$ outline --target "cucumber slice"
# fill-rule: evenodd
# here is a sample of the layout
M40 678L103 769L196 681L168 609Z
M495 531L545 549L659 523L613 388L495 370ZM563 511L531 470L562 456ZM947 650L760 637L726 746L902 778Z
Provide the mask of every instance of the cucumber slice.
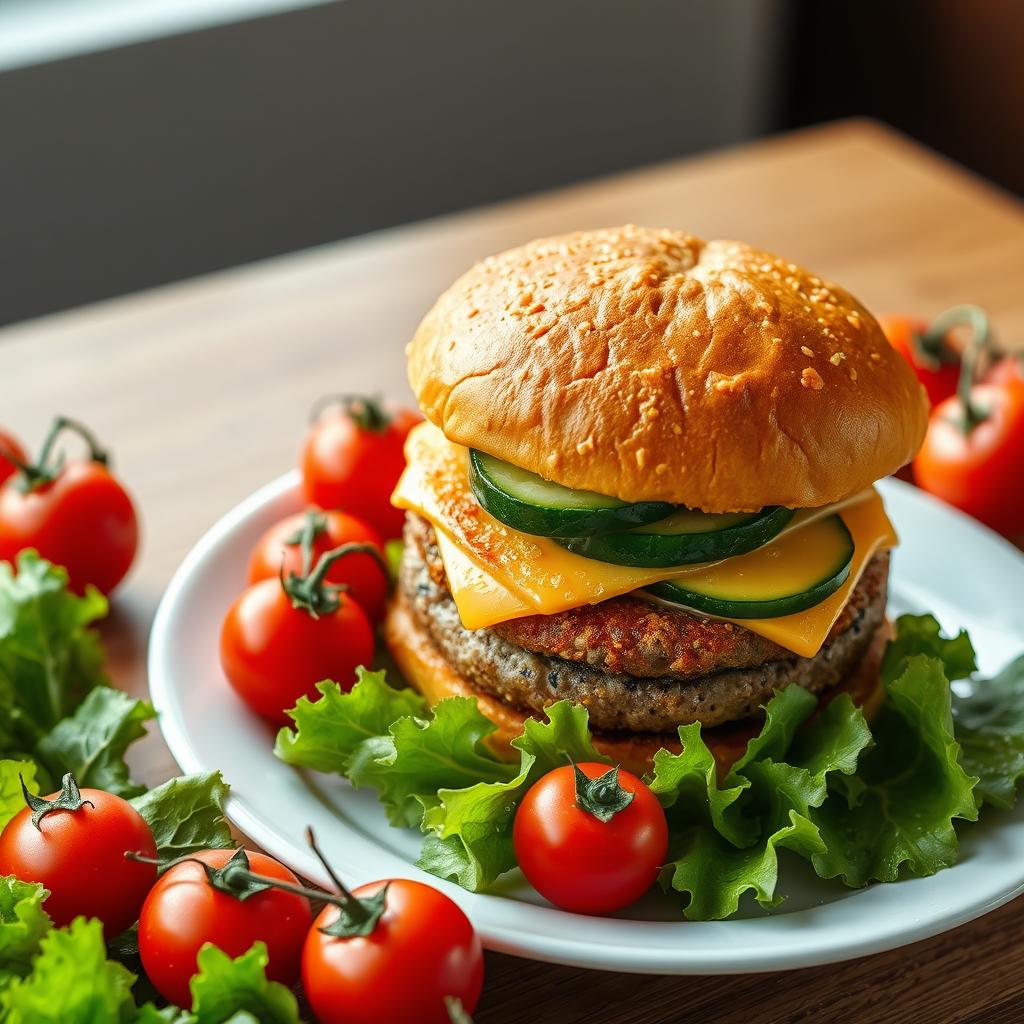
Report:
M575 490L545 480L538 475L476 450L471 450L469 478L475 496L485 510L505 524L529 534L559 538L575 537L602 531L646 524L664 518L677 510L677 506L662 502L647 502L632 504L592 492Z
M793 510L778 506L772 506L755 513L709 514L694 510L682 510L650 525L627 531L618 531L560 541L568 550L602 562L639 567L668 567L724 559L751 551L766 544L778 534L794 515Z
M854 541L840 515L832 515L812 523L761 549L709 568L707 572L682 580L664 581L646 588L650 593L667 601L710 614L735 619L773 618L799 612L817 605L837 590L848 578L854 552Z

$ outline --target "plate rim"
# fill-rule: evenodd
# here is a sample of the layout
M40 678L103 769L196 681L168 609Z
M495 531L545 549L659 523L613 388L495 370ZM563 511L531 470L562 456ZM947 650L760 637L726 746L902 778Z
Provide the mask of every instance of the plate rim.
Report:
M631 943L616 951L587 944L585 928L593 919L547 907L515 902L536 912L578 918L584 937L570 941L538 931L525 936L513 926L492 921L487 913L479 913L480 905L505 898L484 893L468 893L438 878L431 881L454 896L470 916L485 946L495 951L573 967L643 974L726 974L771 972L823 965L890 950L951 930L994 910L1024 892L1024 866L1015 885L999 892L980 895L962 904L956 911L918 921L912 919L851 941L838 929L828 933L830 941L816 931L817 944L768 949L753 945L743 951L745 959L723 958L720 950L685 948L685 963L679 950L658 939L657 931L702 926L742 930L747 921L695 922L648 922L622 919L623 926L652 930L651 945ZM191 577L224 540L270 504L299 489L299 470L291 470L257 489L219 518L197 541L180 564L160 599L150 633L147 661L150 698L159 715L158 724L170 752L182 771L188 773L215 770L196 752L174 702L174 681L164 667L169 664L172 618ZM325 885L328 880L310 852L279 836L234 789L225 805L225 813L243 834L306 877ZM878 483L883 493L891 488L912 504L951 517L958 527L987 545L995 544L1024 571L1024 554L1010 543L969 516L902 481L890 478ZM907 885L920 880L912 878L888 885ZM749 922L784 919L779 915L773 918L752 918ZM282 764L282 771L297 771ZM409 864L410 873L420 872Z

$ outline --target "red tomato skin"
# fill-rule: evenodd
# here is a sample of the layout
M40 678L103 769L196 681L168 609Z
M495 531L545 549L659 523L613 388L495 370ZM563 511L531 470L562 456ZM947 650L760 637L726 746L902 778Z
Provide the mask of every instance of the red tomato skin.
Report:
M5 453L12 456L23 463L27 463L28 459L23 447L12 435L0 430L0 486L17 471L16 465L4 457Z
M459 998L468 1014L475 1010L483 984L484 965L480 941L466 915L450 898L432 887L409 879L374 882L354 890L356 896L368 897L389 883L385 912L373 933L368 937L334 938L318 931L336 918L337 908L329 906L323 910L308 933L302 956L302 977L306 998L321 1024L450 1024L444 1000L447 995Z
M391 409L392 420L382 432L363 431L343 409L328 412L310 428L302 446L299 463L302 472L303 492L306 501L325 509L339 509L352 513L376 528L385 539L399 537L404 523L405 512L391 505L390 498L405 467L404 444L409 431L422 419L416 413L401 409Z
M914 461L914 477L919 486L981 521L993 529L1012 537L1024 532L1024 381L1011 380L1002 385L982 384L972 388L972 399L983 409L991 409L991 415L965 436L959 425L960 405L956 397L933 410L924 442Z
M301 949L312 914L307 898L277 890L266 890L240 900L209 885L201 865L185 861L167 870L153 887L143 905L139 921L139 952L145 972L159 992L170 1002L180 1006L192 1006L189 983L196 969L196 955L208 941L234 958L243 954L257 941L266 943L269 961L266 976L290 987L299 978ZM300 884L294 873L267 855L246 850L252 872L294 884ZM195 857L214 867L222 867L236 850L210 850L197 853Z
M387 601L389 581L381 567L371 556L359 553L346 556L332 565L326 578L329 583L347 585L350 595L363 609L375 625L382 621ZM302 572L302 554L299 545L289 545L284 542L303 528L306 514L300 513L289 517L271 527L259 541L251 556L249 567L249 583L278 577L283 567L285 575ZM369 543L377 547L383 555L383 543L379 534L373 527L354 516L334 510L322 512L327 521L327 529L315 541L313 547L313 564L326 552L346 543Z
M71 589L81 594L89 583L105 594L111 593L123 579L132 565L138 548L139 530L135 508L125 489L101 463L78 461L68 464L53 481L24 494L11 480L0 488L0 560L12 561L20 550L31 547L48 560L67 569Z
M918 319L892 315L878 319L889 341L910 365L918 379L925 388L930 402L934 406L956 394L960 371L959 362L943 363L936 369L920 364L914 346L914 336L922 334L927 330L927 323Z
M126 860L124 854L130 850L154 858L158 852L148 824L127 801L103 791L87 788L81 790L82 799L93 802L94 808L84 803L77 811L57 810L40 819L39 830L31 823L31 812L27 807L16 813L0 835L0 875L12 874L24 881L42 883L50 892L44 907L57 926L66 926L77 916L96 917L103 922L106 939L112 939L134 923L158 872L155 866Z
M1011 356L997 359L992 365L984 377L984 383L1004 385L1015 382L1024 382L1024 365L1019 356Z
M222 668L230 684L252 710L273 724L286 724L290 721L284 713L302 696L318 699L315 683L329 678L348 691L354 684L358 665L370 666L374 655L374 632L369 620L359 605L345 594L339 595L340 605L335 613L315 619L305 611L293 608L278 579L268 579L249 586L230 608L222 626L220 650Z
M639 778L624 770L619 770L619 784L635 795L633 801L606 824L576 806L575 777L571 764L548 773L529 790L517 810L513 828L513 840L518 862L528 880L546 899L565 910L588 914L606 914L632 904L652 886L668 852L668 830L665 814L653 793ZM608 772L607 764L583 763L578 766L591 779Z

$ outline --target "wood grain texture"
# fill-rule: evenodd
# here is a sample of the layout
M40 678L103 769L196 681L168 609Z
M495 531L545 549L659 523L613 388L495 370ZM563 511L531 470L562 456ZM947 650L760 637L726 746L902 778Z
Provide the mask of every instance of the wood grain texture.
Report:
M133 693L145 693L145 638L160 593L187 550L215 519L262 483L291 467L312 399L327 390L370 390L407 400L402 348L434 297L477 258L542 234L627 222L674 226L707 237L737 237L783 254L846 286L871 309L934 313L955 302L974 301L989 308L1001 338L1024 342L1024 214L1014 201L875 124L855 121L390 231L0 331L1 421L35 444L54 411L80 416L110 446L143 511L145 534L141 560L103 629L116 682ZM1024 904L1019 900L982 920L909 948L841 965L784 974L722 978L651 978L573 970L492 955L479 1024L550 1021L640 1024L667 1021L738 1024L810 1021L990 1024L1020 1019L1024 1004ZM136 772L151 785L177 772L169 753L154 733L132 753Z

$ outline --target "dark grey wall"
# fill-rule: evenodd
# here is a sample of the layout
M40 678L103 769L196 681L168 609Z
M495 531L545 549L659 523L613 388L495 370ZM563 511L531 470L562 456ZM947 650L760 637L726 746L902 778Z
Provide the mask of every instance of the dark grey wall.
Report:
M770 126L780 36L779 5L768 0L356 0L337 3L10 72L0 77L0 322L7 322L309 245L743 139Z

